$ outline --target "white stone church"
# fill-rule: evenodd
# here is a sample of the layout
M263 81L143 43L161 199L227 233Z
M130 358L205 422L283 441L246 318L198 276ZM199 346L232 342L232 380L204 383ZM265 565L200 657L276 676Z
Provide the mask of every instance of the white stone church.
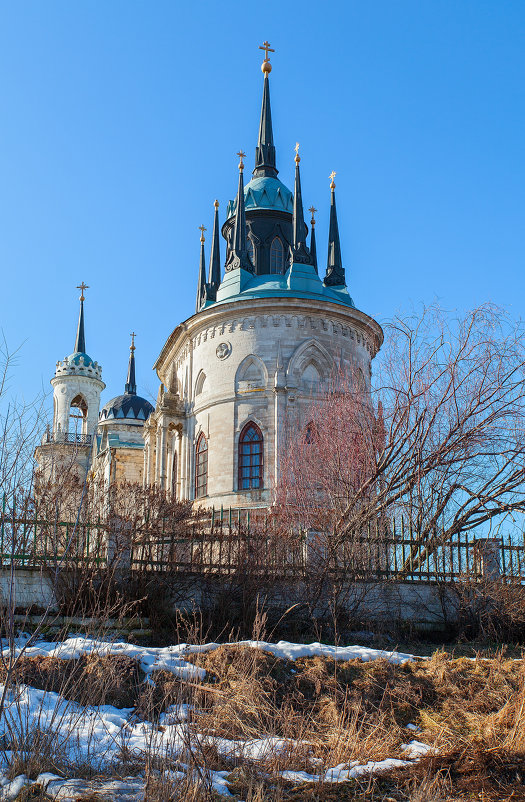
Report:
M278 179L271 115L269 77L272 67L265 42L263 97L255 164L250 181L244 186L244 155L240 153L237 197L228 204L222 225L216 200L208 277L206 273L204 236L202 231L195 313L171 331L154 365L161 385L155 407L136 393L134 344L132 340L125 391L100 408L100 397L104 387L101 366L86 353L84 329L84 283L81 287L80 314L74 352L56 365L53 384L53 422L34 454L41 472L49 478L60 464L74 463L82 479L104 478L107 483L126 481L156 485L175 498L215 507L262 507L270 505L278 474L285 422L292 418L305 424L313 393L336 369L353 371L365 390L370 388L371 364L383 341L380 324L356 308L348 290L342 259L336 209L334 172L331 176L330 223L326 275L319 276L313 206L310 233L305 223L300 178L300 158L296 147L294 192ZM225 244L224 274L221 268L221 234Z

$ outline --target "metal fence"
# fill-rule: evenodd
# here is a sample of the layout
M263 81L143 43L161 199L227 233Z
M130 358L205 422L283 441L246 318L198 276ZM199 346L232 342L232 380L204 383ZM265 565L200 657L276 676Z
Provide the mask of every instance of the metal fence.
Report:
M357 581L376 580L401 580L411 582L450 582L463 578L501 578L509 582L525 584L525 541L518 543L510 538L477 538L464 532L442 543L437 532L431 543L423 541L406 525L385 527L383 532L370 532L338 541L311 530L299 534L274 532L266 510L212 510L186 526L183 533L170 532L162 522L155 528L129 530L116 522L44 520L37 515L7 515L5 509L0 514L0 560L3 567L14 565L18 568L83 566L102 567L115 560L122 560L134 571L227 575L248 572L261 577L280 578L325 574Z

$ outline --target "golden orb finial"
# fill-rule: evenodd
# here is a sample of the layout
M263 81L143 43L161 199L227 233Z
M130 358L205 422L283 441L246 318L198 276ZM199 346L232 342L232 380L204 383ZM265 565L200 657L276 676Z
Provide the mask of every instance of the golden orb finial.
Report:
M247 155L241 150L235 155L238 155L240 159L238 167L241 173L244 169L244 165L243 158Z
M261 69L264 74L268 74L272 71L272 66L269 59L268 54L270 52L275 53L275 50L271 48L269 42L265 41L262 46L258 48L265 51L265 57L263 62L261 66Z
M332 171L329 177L331 181L330 187L332 191L333 190L334 190L336 185L334 179L336 175L336 171Z
M218 209L219 207L219 202L217 199L214 201L214 205L215 209Z
M205 242L204 232L207 230L202 223L200 227L199 225L199 229L201 232L200 242L203 243Z
M299 164L300 160L301 160L299 154L299 148L300 146L298 142L297 142L294 148L295 152L295 159L294 159L296 164Z
M136 338L136 334L135 332L131 332L130 337L131 335L132 341L130 347L130 351L135 352L133 351L137 349L136 348L134 344L135 336Z

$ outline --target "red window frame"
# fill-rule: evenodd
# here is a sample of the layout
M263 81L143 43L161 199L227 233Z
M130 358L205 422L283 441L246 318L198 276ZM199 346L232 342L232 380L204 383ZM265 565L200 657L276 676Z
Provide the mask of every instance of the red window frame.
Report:
M260 429L254 422L250 421L243 427L239 438L238 451L238 491L257 489L263 489L264 444L264 439Z

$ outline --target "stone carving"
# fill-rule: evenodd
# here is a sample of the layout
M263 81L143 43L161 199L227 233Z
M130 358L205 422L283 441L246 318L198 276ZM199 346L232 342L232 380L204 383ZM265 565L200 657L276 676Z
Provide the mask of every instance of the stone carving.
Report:
M223 360L227 359L230 355L232 351L231 343L227 342L222 342L217 346L216 351L216 355L218 359Z

